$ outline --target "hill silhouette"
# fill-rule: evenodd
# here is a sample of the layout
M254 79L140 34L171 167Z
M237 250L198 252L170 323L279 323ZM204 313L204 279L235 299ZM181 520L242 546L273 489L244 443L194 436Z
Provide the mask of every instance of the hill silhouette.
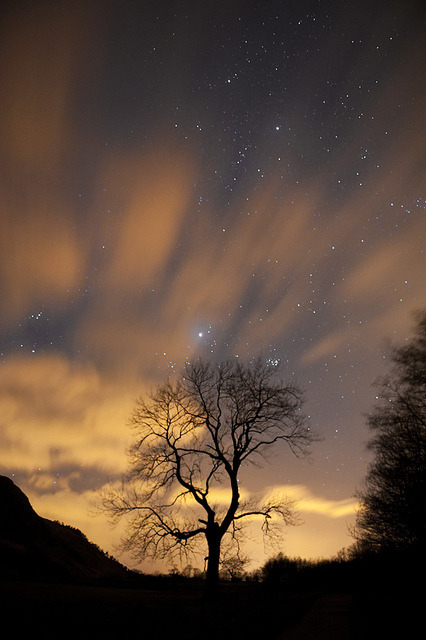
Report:
M0 476L0 579L100 581L125 579L132 573L116 560L105 553L96 545L90 542L80 530L39 516L32 507L26 495L7 476Z

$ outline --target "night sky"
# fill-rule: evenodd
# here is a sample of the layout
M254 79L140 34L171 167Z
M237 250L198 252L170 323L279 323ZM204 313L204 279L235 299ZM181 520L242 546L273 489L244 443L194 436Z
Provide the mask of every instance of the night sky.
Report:
M0 110L0 473L11 477L28 496L39 514L80 528L89 539L111 553L118 533L88 512L95 491L124 472L130 432L126 423L136 398L195 357L265 359L284 379L294 378L305 391L305 409L322 440L313 445L310 460L299 460L281 448L262 469L249 469L240 482L248 493L283 489L297 499L304 524L287 532L283 549L290 556L329 557L353 542L347 531L354 520L355 494L367 472L365 415L375 402L374 379L387 370L389 341L399 343L412 336L414 310L426 307L425 204L426 169L425 12L420 1L288 1L60 2L14 2L3 5L0 27L1 106ZM272 553L259 544L255 547L253 567Z

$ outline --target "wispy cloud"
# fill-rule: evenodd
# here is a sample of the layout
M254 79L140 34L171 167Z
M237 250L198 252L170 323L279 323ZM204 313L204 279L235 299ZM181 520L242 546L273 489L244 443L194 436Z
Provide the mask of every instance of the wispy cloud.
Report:
M353 515L357 509L357 501L352 498L348 498L336 500L329 499L317 494L305 485L292 485L287 485L270 487L266 492L266 499L278 495L286 496L290 499L295 501L296 507L301 514L306 513L318 514L332 519L341 518Z

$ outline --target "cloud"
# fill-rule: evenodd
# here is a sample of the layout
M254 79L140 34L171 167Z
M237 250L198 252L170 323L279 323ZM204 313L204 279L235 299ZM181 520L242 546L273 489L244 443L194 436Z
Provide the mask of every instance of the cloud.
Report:
M98 467L99 471L121 472L125 465L125 453L128 443L129 434L125 424L139 386L114 382L104 377L92 367L71 364L64 355L47 356L12 358L7 365L0 368L0 389L1 437L4 445L0 450L0 464L5 468L28 474L38 469L68 473L69 469Z
M84 260L84 256L79 247L75 231L66 216L57 215L55 209L59 207L64 215L64 207L57 203L41 201L46 198L36 197L31 206L32 211L23 215L17 203L12 203L7 209L7 213L2 216L2 233L0 237L0 250L2 257L0 269L0 281L7 304L3 318L11 324L21 318L25 312L43 307L48 308L57 305L66 305L71 301L74 291L81 285ZM3 207L7 200L7 196L3 201Z
M101 19L94 25L83 3L76 2L68 11L65 4L57 2L53 11L41 4L23 9L18 6L2 17L2 38L0 46L0 69L2 80L2 93L0 103L0 158L2 178L0 189L0 215L2 226L0 237L0 283L3 298L7 301L2 310L2 320L11 324L21 318L27 310L43 304L46 308L68 304L73 294L83 283L86 257L84 244L79 240L76 222L76 211L68 190L75 149L83 145L74 120L73 104L78 83L98 66L95 42L99 49ZM94 48L83 63L83 51L87 51L89 31Z
M105 281L103 285L117 295L124 291L128 293L145 289L153 279L164 271L180 240L181 227L191 204L193 182L195 174L193 164L189 156L178 151L165 139L159 139L152 149L137 155L115 156L107 161L107 166L100 169L100 182L108 185L108 198L116 203L121 212L119 221L112 230L113 235L111 245L106 247L109 255L109 262L104 271Z
M304 353L301 359L302 364L311 364L316 361L336 353L349 338L350 340L351 331L346 329L340 330L331 333L318 342L310 349Z
M331 500L315 494L311 489L303 485L284 485L282 486L275 486L266 490L265 499L266 500L273 496L282 495L296 501L296 509L302 513L318 514L332 519L341 518L354 515L357 509L357 502L354 498L349 498L337 500Z
M98 291L76 333L76 348L87 350L98 362L104 360L114 366L144 367L143 362L152 362L156 354L165 354L166 360L181 363L198 349L193 340L196 327L213 326L216 338L229 331L228 340L232 346L254 339L263 345L284 333L296 316L300 302L308 304L310 294L309 287L297 277L298 269L308 270L311 259L319 256L330 241L324 232L315 234L315 251L310 227L315 206L314 198L299 194L287 209L278 197L279 185L274 178L264 189L254 190L244 202L247 212L238 216L242 201L235 202L228 222L217 222L218 213L207 203L195 216L190 196L191 186L198 178L192 163L184 156L175 155L165 143L133 163L130 157L124 163L125 171L111 161L109 184L114 194L124 188L121 204L121 221L117 228L112 227L104 263L98 265ZM150 229L159 219L158 231Z
M404 267L403 260L406 245L404 239L400 239L397 241L392 241L376 248L376 250L355 266L346 278L342 288L342 293L351 299L353 302L358 301L368 304L372 298L377 299L377 297L390 292L388 288L395 285L398 279L398 275Z

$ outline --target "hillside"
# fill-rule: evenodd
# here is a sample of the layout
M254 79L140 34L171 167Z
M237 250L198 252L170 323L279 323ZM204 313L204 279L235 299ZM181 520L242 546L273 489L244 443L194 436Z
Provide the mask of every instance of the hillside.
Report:
M91 581L119 580L127 578L131 573L116 560L108 556L94 544L90 542L80 530L39 516L32 507L27 497L8 477L0 476L0 579L58 580Z

